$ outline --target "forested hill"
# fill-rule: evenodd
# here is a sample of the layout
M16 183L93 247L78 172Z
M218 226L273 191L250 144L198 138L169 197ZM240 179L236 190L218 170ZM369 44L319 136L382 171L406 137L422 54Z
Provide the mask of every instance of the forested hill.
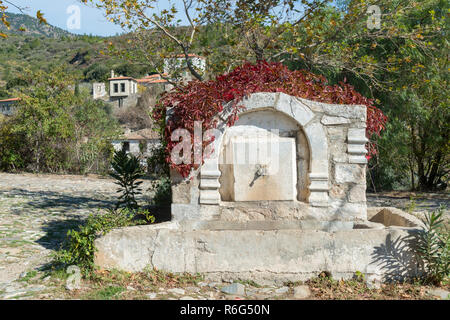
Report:
M51 38L58 38L62 36L69 36L72 34L67 31L49 24L45 24L39 23L39 20L35 18L28 15L22 14L9 13L6 13L8 17L7 19L10 24L10 28L8 31L8 28L2 24L0 24L0 32L8 34L15 34L39 36L43 36Z
M11 29L6 32L4 26L0 28L1 32L7 33L8 38L0 38L0 98L8 98L13 94L13 90L22 84L20 78L25 72L39 70L50 70L55 66L67 66L67 71L76 74L81 81L91 82L98 81L106 81L112 69L121 74L138 77L152 71L122 60L117 57L112 57L101 52L107 52L108 42L114 42L121 37L104 37L85 35L75 35L54 26L39 24L38 20L29 16L12 14L8 13ZM23 25L27 31L18 30Z

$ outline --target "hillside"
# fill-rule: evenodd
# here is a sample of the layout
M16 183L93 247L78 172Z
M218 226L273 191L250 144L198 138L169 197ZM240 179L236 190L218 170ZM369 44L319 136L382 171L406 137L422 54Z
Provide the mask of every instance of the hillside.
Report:
M137 77L141 76L152 71L122 60L117 57L111 57L100 52L107 52L108 42L116 42L121 38L111 37L107 38L103 37L83 35L74 35L56 27L39 25L37 19L24 15L16 15L10 14L11 29L8 33L8 37L0 40L0 99L11 97L13 89L21 85L19 77L27 70L49 70L54 66L65 65L68 71L77 75L81 81L91 82L98 81L106 81L110 74L111 69L115 69L116 73ZM17 31L23 23L28 31Z
M7 12L8 20L11 25L9 30L2 24L0 24L0 31L7 34L19 34L27 36L43 36L51 38L58 38L64 36L68 36L73 35L67 31L57 27L47 24L41 24L38 19L24 14L16 14Z

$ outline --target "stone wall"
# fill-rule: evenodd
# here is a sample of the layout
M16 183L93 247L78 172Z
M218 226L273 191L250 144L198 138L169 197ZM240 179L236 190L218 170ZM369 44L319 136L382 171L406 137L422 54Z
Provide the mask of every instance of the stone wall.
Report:
M336 279L353 277L356 272L361 272L369 279L375 279L379 281L396 280L418 276L421 272L409 239L417 233L419 229L393 227L380 229L358 230L349 230L332 232L292 229L265 230L247 229L243 230L217 229L191 231L182 229L178 223L172 222L158 225L131 227L114 230L95 241L95 246L98 250L95 256L95 264L104 269L118 269L132 272L141 271L148 267L178 273L201 273L211 279L263 279L271 281L302 281L315 277L322 271L327 271Z
M315 102L286 95L282 93L254 93L241 102L246 107L235 126L228 128L223 123L229 110L227 106L219 117L223 122L217 127L220 133L215 142L215 149L221 152L206 160L201 168L193 174L193 180L185 180L173 173L173 199L172 214L176 220L191 220L200 215L205 219L230 220L230 204L242 221L257 220L302 220L309 219L327 221L339 220L344 221L368 220L365 194L366 188L365 172L367 161L365 157L367 151L365 147L367 140L365 135L366 121L366 107L357 105L333 105ZM252 130L279 129L279 137L294 137L296 142L297 180L297 198L289 203L282 201L257 201L249 203L237 202L230 202L230 195L224 188L232 183L229 176L230 172L222 163L221 155L230 136L243 134Z
M140 96L137 94L132 94L126 97L110 97L109 101L107 102L112 106L114 114L115 113L117 113L128 108L132 108L137 106L138 100ZM119 106L119 100L123 101L122 102L122 106Z

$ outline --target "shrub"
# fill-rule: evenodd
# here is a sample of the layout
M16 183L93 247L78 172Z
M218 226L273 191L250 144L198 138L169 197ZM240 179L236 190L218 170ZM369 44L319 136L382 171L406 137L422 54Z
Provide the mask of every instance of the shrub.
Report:
M138 158L133 155L128 155L125 150L115 152L113 160L111 164L114 171L110 173L110 176L114 178L119 186L118 192L122 193L116 206L117 210L120 206L124 206L129 209L137 209L138 205L135 196L142 193L139 187L142 183L142 181L136 181L144 176L144 171Z
M170 176L170 169L168 164L166 161L167 154L166 153L166 145L163 139L161 144L156 147L153 147L151 151L151 157L147 158L147 162L148 172L154 174L165 176Z
M152 204L157 206L161 206L170 205L172 200L171 182L169 177L163 177L156 183L155 188L155 194L152 200Z
M31 86L13 94L21 98L17 105L17 111L14 116L7 118L2 124L0 132L0 168L6 170L27 170L39 172L64 173L83 173L94 172L98 173L107 171L112 154L110 141L119 135L119 127L117 121L108 113L104 103L97 101L92 101L91 97L80 90L80 95L74 95L73 83L77 81L72 74L62 67L56 67L49 72L25 70L21 76Z
M127 209L122 209L118 211L111 210L104 214L90 215L84 224L80 226L77 230L68 230L66 241L61 249L54 254L54 262L59 265L65 266L76 265L81 269L84 276L88 276L90 272L94 269L94 257L95 251L94 242L97 237L105 235L110 231L115 228L154 223L155 219L147 210L139 211L131 211ZM143 216L147 219L138 219L137 216Z
M445 207L441 206L438 210L426 215L423 221L425 225L423 232L418 235L418 241L417 250L424 266L427 280L434 284L439 284L443 281L448 279L450 272L450 258L449 254L450 244L450 233L445 225L444 226L442 217L445 211Z

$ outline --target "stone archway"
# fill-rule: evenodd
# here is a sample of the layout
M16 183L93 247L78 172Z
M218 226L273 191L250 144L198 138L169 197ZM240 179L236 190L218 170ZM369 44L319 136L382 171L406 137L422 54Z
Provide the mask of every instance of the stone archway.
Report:
M283 93L254 93L242 101L242 104L245 108L245 113L250 112L255 112L259 110L273 110L281 113L294 120L302 129L306 137L310 150L309 177L310 184L308 201L311 206L328 207L329 174L328 145L326 133L322 125L319 121L315 121L315 114L310 108L295 97L287 95ZM219 153L205 160L200 172L200 204L219 204L221 200L219 179L221 175L219 167ZM224 134L227 128L223 125L219 125L219 137L216 136L215 145L215 150L221 150ZM227 117L224 115L223 120Z

